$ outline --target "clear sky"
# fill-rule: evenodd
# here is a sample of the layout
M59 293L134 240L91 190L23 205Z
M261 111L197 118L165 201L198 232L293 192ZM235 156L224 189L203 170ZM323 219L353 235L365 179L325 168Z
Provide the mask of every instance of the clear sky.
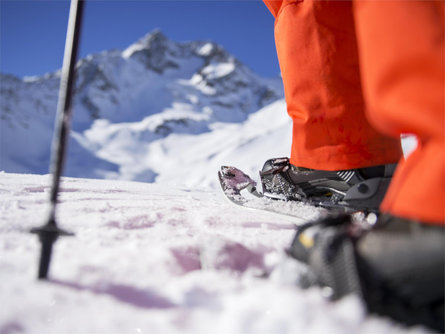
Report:
M273 37L274 18L260 0L217 1L213 0L189 1L176 1L164 0L160 1L142 0L135 1L99 0L87 0L81 42L80 56L111 49L123 49L154 29L159 28L170 39L176 41L210 40L220 44L244 63L261 75L269 77L277 76L279 72ZM43 74L61 68L70 1L62 0L0 0L0 72L12 74L20 77Z

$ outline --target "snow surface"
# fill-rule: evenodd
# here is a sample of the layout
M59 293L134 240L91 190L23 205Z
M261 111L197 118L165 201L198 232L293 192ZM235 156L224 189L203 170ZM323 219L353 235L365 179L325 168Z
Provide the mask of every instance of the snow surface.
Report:
M387 319L366 314L360 300L351 296L333 304L324 299L322 290L315 288L302 290L292 284L297 268L295 262L286 258L283 251L289 244L294 234L294 220L238 208L224 200L220 191L183 188L171 188L155 184L121 181L65 178L62 184L57 220L60 226L75 233L75 237L63 237L55 244L49 281L36 280L39 245L37 237L28 233L29 229L44 224L48 210L49 176L2 173L0 175L0 297L3 305L0 309L0 334L23 333L49 334L54 333L221 333L225 334L294 333L427 333L422 327L405 328Z

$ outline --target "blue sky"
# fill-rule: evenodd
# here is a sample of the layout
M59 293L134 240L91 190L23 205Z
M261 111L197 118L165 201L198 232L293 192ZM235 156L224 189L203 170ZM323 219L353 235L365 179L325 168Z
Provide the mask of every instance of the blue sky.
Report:
M170 39L175 41L210 40L220 44L255 71L261 75L270 77L278 75L279 71L273 37L273 27L274 19L265 6L260 0L228 1L205 0L201 1L156 1L140 0L136 1L98 0L87 1L82 34L80 56L111 49L123 49L154 29L159 28ZM0 71L21 77L51 72L61 67L69 8L69 1L61 0L34 1L12 0L0 0Z

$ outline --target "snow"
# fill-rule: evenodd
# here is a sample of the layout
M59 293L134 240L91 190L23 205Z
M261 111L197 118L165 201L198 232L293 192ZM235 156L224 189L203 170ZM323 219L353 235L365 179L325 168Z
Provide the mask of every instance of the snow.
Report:
M211 64L205 67L202 71L202 72L207 78L211 80L224 77L228 75L235 70L235 64L231 62L225 62L227 63L223 63Z
M415 135L404 135L401 137L403 153L405 157L407 157L413 152L414 152L418 145L418 141Z
M39 244L36 236L28 233L29 229L43 224L48 210L49 176L0 173L0 278L0 294L3 306L0 310L0 333L225 333L280 333L426 333L425 329L419 327L405 328L385 318L367 315L360 300L352 296L335 303L328 302L319 288L302 290L292 284L296 262L286 258L283 251L293 237L295 224L292 219L240 209L225 201L219 191L204 189L176 188L155 184L122 181L64 178L61 189L57 220L61 227L75 233L75 237L63 237L55 244L49 281L36 280Z
M135 52L140 51L144 49L144 46L140 44L132 44L126 49L122 52L122 57L127 59L131 57Z
M207 43L198 49L197 53L202 56L209 56L213 50L214 48L212 44L213 43Z

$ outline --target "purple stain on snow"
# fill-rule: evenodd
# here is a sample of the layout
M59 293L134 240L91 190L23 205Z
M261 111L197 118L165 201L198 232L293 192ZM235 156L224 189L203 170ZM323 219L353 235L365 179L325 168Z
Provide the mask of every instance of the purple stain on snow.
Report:
M119 229L124 228L121 225L121 223L116 221L111 221L107 223L103 226L107 227Z
M258 251L256 252L246 247L239 243L231 242L226 242L216 252L212 259L207 259L214 263L207 263L207 265L215 269L228 269L237 272L244 272L248 269L253 267L254 268L264 269L264 254Z
M177 264L183 273L188 273L188 272L201 269L201 265L200 254L199 249L192 247L187 247L183 248L174 248L170 250L175 259Z
M34 193L45 192L48 188L49 190L49 186L38 186L36 187L27 187L23 189L25 192Z
M126 220L121 222L115 221L111 221L106 224L107 227L109 227L127 230L133 230L149 228L153 227L155 225L155 221L154 221L150 219L145 215L138 215L140 216L135 216L130 218L124 219Z
M82 191L80 189L72 188L60 188L60 192L78 192Z
M148 290L144 290L129 286L121 285L116 285L112 284L105 287L103 291L99 290L99 293L104 293L110 295L115 298L123 302L125 302L141 308L151 308L164 309L174 307L175 305L174 303L152 291Z
M176 307L176 304L175 304L166 298L149 289L143 289L121 284L102 284L98 286L83 286L77 283L61 281L59 280L50 280L51 283L76 290L81 291L89 291L95 294L102 295L109 295L117 300L140 308L153 309L164 309Z
M23 189L25 192L34 193L45 192L45 191L50 189L50 187L48 186L39 186L35 187L27 187ZM81 191L80 189L72 188L60 188L59 192L77 192Z
M26 333L27 331L23 328L21 324L14 322L9 322L0 327L0 334L11 334Z

